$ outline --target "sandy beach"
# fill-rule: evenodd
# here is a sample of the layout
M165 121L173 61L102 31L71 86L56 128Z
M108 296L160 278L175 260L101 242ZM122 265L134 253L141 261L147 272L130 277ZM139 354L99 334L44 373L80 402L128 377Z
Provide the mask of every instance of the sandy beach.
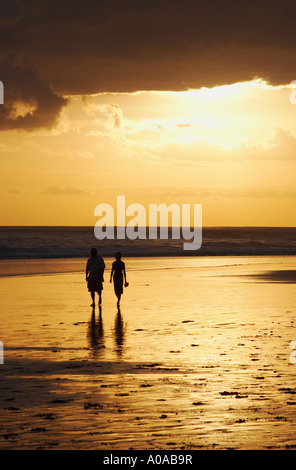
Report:
M1 449L115 449L179 449L217 449L221 450L296 449L296 370L290 359L290 342L296 339L296 292L295 257L273 257L133 258L125 259L129 286L124 292L119 311L109 276L112 259L107 259L102 307L90 308L91 300L85 284L85 260L4 261L0 263L1 323L0 339L4 346L4 363L0 365Z

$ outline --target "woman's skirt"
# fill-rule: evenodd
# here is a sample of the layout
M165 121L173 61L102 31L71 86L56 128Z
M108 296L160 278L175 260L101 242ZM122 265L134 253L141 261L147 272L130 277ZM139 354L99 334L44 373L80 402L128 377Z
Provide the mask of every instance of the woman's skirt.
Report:
M117 297L123 293L123 278L121 277L118 278L114 278L114 290Z

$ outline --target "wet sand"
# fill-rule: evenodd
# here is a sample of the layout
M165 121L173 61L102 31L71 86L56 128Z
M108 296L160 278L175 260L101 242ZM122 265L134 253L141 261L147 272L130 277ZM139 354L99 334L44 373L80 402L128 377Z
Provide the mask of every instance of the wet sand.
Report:
M112 285L108 282L111 260L107 260L102 309L92 310L84 278L84 260L80 272L69 272L69 262L65 263L67 272L46 275L40 264L38 275L0 277L1 310L2 314L0 339L4 345L4 364L0 364L0 449L104 449L109 450L132 449L138 450L227 449L296 449L296 366L290 361L290 342L296 338L296 322L295 257L237 258L199 259L126 259L129 285L125 292L118 312Z

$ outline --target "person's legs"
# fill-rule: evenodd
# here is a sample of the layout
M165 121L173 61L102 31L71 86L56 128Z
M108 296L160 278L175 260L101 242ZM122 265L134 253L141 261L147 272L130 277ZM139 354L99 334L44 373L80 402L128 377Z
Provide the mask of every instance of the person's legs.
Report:
M116 296L118 300L117 302L117 306L119 306L122 292L122 284L121 282L117 282L115 283L114 284L114 289Z
M94 306L95 304L95 293L96 292L92 291L91 292L92 303L91 306Z

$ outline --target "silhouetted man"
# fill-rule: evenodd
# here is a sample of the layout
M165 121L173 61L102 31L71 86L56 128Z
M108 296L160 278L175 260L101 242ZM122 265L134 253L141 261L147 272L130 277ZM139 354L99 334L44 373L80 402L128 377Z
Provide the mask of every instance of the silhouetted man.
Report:
M103 277L105 266L104 261L102 257L98 255L96 248L91 248L91 257L88 259L86 267L86 279L89 291L91 295L92 301L92 305L90 306L95 306L95 292L97 292L99 296L99 305L101 305L101 298L103 287L104 278Z

